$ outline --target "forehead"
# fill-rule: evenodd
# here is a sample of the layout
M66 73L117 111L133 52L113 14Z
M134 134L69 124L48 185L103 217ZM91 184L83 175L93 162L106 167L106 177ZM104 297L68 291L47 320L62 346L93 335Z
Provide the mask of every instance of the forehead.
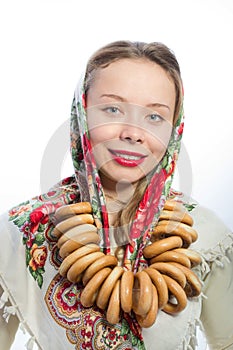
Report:
M166 71L159 65L147 59L122 59L112 63L105 68L98 69L95 73L88 93L89 94L96 98L106 93L110 93L122 96L129 102L134 102L134 98L141 99L142 104L149 103L153 100L158 99L158 102L162 102L173 103L175 98L175 85L172 79Z

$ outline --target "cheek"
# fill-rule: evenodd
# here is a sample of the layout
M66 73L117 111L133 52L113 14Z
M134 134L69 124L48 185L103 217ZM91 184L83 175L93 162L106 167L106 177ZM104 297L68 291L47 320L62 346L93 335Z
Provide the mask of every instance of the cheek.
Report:
M156 154L160 154L165 152L167 148L170 138L171 134L171 130L167 130L162 133L158 133L155 135L149 135L148 138L148 143L151 153Z
M97 145L101 146L101 143L103 146L105 142L115 138L114 126L107 126L101 125L103 126L98 126L91 129L89 129L91 143L93 147Z

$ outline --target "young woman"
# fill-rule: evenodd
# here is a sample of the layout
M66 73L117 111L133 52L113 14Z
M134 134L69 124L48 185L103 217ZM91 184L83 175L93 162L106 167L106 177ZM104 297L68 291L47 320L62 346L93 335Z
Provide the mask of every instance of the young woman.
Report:
M179 66L173 53L164 44L120 41L107 45L96 52L89 60L85 74L76 91L71 114L71 152L73 160L75 175L62 181L46 193L15 207L1 217L0 283L2 287L0 340L6 350L10 347L19 322L32 336L31 340L41 349L196 349L196 329L203 324L210 347L214 349L231 349L233 345L233 295L232 275L233 243L232 236L224 225L210 212L171 188L172 179L179 151L183 128L183 92Z

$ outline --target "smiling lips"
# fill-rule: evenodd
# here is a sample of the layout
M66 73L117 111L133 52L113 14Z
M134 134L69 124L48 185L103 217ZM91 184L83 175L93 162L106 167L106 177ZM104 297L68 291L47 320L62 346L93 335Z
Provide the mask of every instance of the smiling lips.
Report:
M126 167L135 167L141 164L147 156L143 154L132 152L127 151L123 150L113 150L109 149L109 151L111 154L114 160L119 164Z

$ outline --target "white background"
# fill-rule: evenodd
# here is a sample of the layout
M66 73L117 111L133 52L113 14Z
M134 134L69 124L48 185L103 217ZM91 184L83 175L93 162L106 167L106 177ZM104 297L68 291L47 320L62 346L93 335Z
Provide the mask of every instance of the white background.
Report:
M172 0L168 1L144 0L93 1L51 0L8 0L0 4L0 30L1 34L0 73L0 112L1 116L0 139L1 170L0 175L0 212L41 192L45 186L41 181L41 163L44 156L45 149L56 130L68 120L74 89L88 57L102 45L115 40L123 39L164 42L174 51L180 64L184 83L186 124L184 132L183 150L175 184L201 203L216 212L229 227L233 228L232 202L233 192L231 180L233 171L232 158L233 81L233 0ZM53 169L53 164L48 164L48 186L73 172L69 156L69 132L66 122L67 132L57 145L58 152L67 154L59 172Z

